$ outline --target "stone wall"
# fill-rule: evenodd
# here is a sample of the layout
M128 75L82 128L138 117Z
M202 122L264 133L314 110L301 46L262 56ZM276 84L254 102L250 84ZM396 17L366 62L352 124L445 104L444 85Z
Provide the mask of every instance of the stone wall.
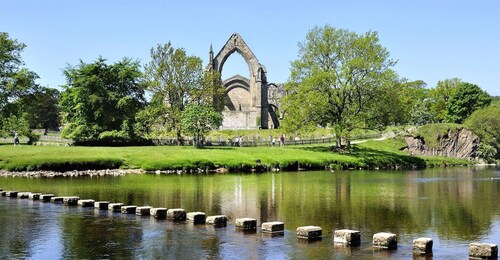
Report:
M258 129L257 123L257 119L258 113L255 111L223 111L222 113L224 117L222 125L220 130L229 129Z

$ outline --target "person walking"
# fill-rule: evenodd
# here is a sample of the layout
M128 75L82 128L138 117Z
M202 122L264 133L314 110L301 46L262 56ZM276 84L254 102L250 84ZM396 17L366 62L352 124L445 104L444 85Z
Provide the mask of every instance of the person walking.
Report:
M16 145L20 145L19 137L17 131L14 133L14 146Z

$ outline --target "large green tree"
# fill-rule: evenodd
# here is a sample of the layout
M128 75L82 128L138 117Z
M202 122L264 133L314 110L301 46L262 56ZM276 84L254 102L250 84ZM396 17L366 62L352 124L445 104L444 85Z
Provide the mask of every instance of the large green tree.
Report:
M483 108L487 106L491 103L492 99L488 94L477 85L465 82L461 82L458 86L456 91L447 104L447 113L445 121L453 123L461 123L476 110Z
M372 102L376 99L384 87L395 85L396 74L390 69L397 63L389 58L389 53L379 42L378 33L370 31L361 35L347 30L334 28L328 25L321 27L316 27L309 31L304 42L299 43L299 59L292 62L290 79L286 86L287 95L284 99L285 118L282 126L289 131L298 131L306 127L322 126L331 125L339 141L344 137L349 140L352 129L366 126L367 116L369 116Z
M454 95L457 89L459 84L461 83L461 79L457 78L452 78L450 79L446 79L438 82L435 88L430 89L428 94L429 104L429 109L432 116L433 121L438 123L442 123L446 117L448 112L447 109L447 105L449 101Z
M81 60L78 65L67 67L64 71L67 81L62 94L60 104L63 115L63 121L66 125L62 133L64 137L73 139L78 142L105 142L126 141L136 139L138 135L134 132L135 116L138 111L143 108L145 102L143 86L141 84L142 74L139 63L140 62L125 58L113 64L107 64L105 59L100 57L92 63L85 63Z
M465 120L464 124L468 126L473 132L475 134L479 136L481 140L480 149L480 155L485 159L492 162L494 158L499 158L500 152L500 100L497 100L489 105L489 106L475 111Z
M162 45L158 44L156 47L151 49L151 60L145 67L145 75L147 83L147 89L152 92L155 97L163 102L156 103L164 108L153 110L165 112L156 124L160 123L169 132L175 133L178 144L182 144L182 113L190 102L192 102L194 96L202 90L203 75L202 62L199 57L187 55L185 50L181 48L175 48L169 43Z
M222 114L215 110L213 106L207 105L203 105L199 103L192 103L187 105L185 110L183 112L182 118L182 122L183 128L185 133L191 135L193 139L193 146L199 148L203 147L206 135L212 130L217 128L222 122L223 118Z
M18 106L12 106L20 97L27 94L36 86L35 81L38 77L38 75L24 67L24 62L22 59L21 54L26 45L10 38L8 33L4 32L0 32L0 135L4 136L12 134L12 131L17 131L16 129L12 129L13 125L11 124L3 123L6 122L13 118L20 119L22 116L22 112L15 109Z

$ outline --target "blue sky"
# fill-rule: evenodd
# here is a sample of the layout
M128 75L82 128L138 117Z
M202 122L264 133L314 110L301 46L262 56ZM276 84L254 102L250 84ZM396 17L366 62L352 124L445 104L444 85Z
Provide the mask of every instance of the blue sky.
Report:
M400 76L413 80L423 80L432 88L440 80L456 77L478 85L492 95L500 96L500 0L480 1L441 0L345 1L327 0L291 1L138 1L119 0L56 1L13 0L0 3L0 30L28 45L22 55L27 67L40 75L39 84L57 87L65 83L62 71L68 64L75 65L81 60L92 63L99 55L113 62L125 57L137 58L143 63L149 62L149 50L156 45L170 41L176 47L184 47L189 54L201 57L206 65L208 61L208 51L211 43L217 53L233 32L238 32L250 47L261 63L267 67L269 81L279 83L288 80L290 61L297 59L298 48L297 43L304 40L307 32L315 26L322 26L326 24L360 33L370 30L377 31L381 42L398 62L395 69ZM237 73L246 76L248 69L240 56L232 55L224 67L224 76L230 76Z

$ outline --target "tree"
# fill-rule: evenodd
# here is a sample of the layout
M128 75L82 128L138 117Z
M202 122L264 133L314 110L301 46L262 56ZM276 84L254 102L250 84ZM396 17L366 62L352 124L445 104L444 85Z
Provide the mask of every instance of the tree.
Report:
M221 114L215 110L212 106L204 105L197 103L192 103L187 106L182 115L182 125L185 133L191 135L193 138L193 145L198 148L203 147L204 143L205 137L209 132L210 130L215 129L221 124L223 118Z
M452 98L462 80L458 78L453 78L451 79L446 79L437 83L436 87L431 89L428 94L429 102L430 104L429 109L434 121L439 123L443 122L446 117L447 113L447 105L450 99Z
M21 52L25 49L26 45L10 38L8 33L4 32L0 32L0 133L4 133L1 135L10 135L12 130L11 127L4 124L8 118L14 118L19 119L22 113L16 110L17 106L13 106L12 103L14 103L23 95L27 93L36 86L35 81L38 77L37 74L23 67L24 63L21 56Z
M468 116L472 114L475 110L483 108L487 106L491 103L491 97L477 85L465 82L461 82L458 86L457 90L447 104L447 115L445 119L447 122L456 123L462 123Z
M25 115L31 129L43 129L47 130L52 129L58 129L60 124L59 98L60 92L56 89L45 87L38 87L30 93L20 97L17 103L19 104L19 111L22 111Z
M68 66L64 71L68 83L64 87L65 91L61 95L60 107L63 113L63 121L66 125L62 133L64 137L73 139L78 142L110 142L134 140L138 138L134 131L135 114L144 107L144 92L141 82L142 74L139 68L139 62L124 58L120 61L111 65L106 64L106 60L100 57L92 63L87 64L82 61L76 66Z
M470 128L473 133L480 137L481 142L480 147L480 151L483 158L489 161L493 161L494 157L498 158L500 153L500 106L500 101L495 101L487 107L474 111L469 118L466 119L464 123L466 125Z
M394 66L396 62L390 59L388 51L380 45L377 33L370 31L362 35L347 30L339 29L327 25L323 27L316 27L308 32L305 41L299 44L299 59L292 62L290 80L285 86L287 95L284 99L285 116L283 127L290 131L295 132L305 127L332 125L340 144L342 136L346 138L349 145L350 132L356 128L365 127L370 111L370 103L375 100L382 89L387 86L395 85L395 74L390 68Z
M183 48L176 49L169 43L162 45L158 45L150 50L151 56L151 60L145 67L145 76L147 80L147 89L153 92L158 98L163 98L162 102L158 104L164 106L161 110L165 112L164 119L168 130L175 132L178 144L182 144L182 113L195 94L201 90L203 78L202 62L200 58L195 56L188 56Z

